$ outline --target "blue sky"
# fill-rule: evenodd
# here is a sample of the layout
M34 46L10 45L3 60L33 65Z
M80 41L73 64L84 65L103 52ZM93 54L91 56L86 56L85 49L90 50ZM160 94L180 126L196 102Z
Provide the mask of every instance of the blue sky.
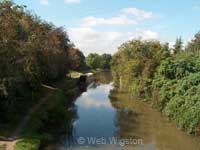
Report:
M15 3L27 5L27 8L32 11L46 21L51 22L58 26L64 26L68 32L71 40L77 47L83 51L86 55L91 52L104 53L113 53L117 51L117 47L124 42L131 39L140 37L145 40L159 39L162 42L168 42L172 45L176 38L176 37L181 36L185 42L189 41L200 29L200 0L135 0L14 0Z

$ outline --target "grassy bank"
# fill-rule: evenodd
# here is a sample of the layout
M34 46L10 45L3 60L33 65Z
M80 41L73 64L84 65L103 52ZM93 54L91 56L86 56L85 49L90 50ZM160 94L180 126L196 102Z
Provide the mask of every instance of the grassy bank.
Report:
M63 80L62 83L58 83L60 89L55 91L52 91L54 92L48 95L46 103L41 106L41 109L33 114L22 134L20 139L17 143L15 147L15 150L37 150L42 146L50 142L58 140L60 135L67 132L67 127L72 125L73 119L75 118L73 110L69 109L68 108L72 101L78 94L79 93L77 87L76 80L72 79L66 79L68 80Z

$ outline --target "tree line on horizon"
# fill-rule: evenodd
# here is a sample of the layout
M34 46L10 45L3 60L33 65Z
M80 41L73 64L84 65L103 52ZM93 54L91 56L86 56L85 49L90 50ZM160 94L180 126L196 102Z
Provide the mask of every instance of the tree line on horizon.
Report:
M110 66L111 68L110 64L112 59L112 55L111 54L107 54L105 53L101 55L96 53L90 53L86 58L86 63L89 68L89 69L93 69L95 70L97 69L110 70Z

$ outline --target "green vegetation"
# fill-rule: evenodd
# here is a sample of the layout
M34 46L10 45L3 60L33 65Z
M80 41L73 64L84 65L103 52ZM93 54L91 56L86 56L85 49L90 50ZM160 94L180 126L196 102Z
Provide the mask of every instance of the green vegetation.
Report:
M173 53L176 54L180 53L183 49L183 45L182 38L180 37L178 38L177 38L173 49Z
M62 81L63 89L64 90L59 90L55 91L48 97L47 101L48 103L43 104L41 109L33 114L25 129L23 131L22 135L22 139L19 140L16 145L15 150L37 150L42 146L50 142L59 140L59 136L63 133L67 133L70 134L70 129L73 123L76 114L72 108L72 110L65 109L78 93L78 89L76 87L76 81L74 80L64 80L66 81ZM67 87L65 86L69 84L72 87Z
M81 51L73 47L71 47L68 51L69 66L72 70L79 71L86 70L87 68L85 61L85 57Z
M16 143L18 144L16 145L15 150L38 150L39 149L40 141L39 139L33 139L35 140L30 139L32 140L28 139L22 139Z
M91 69L95 69L93 70L101 69L106 70L110 69L110 64L112 57L110 54L104 54L100 55L95 53L92 53L88 55L86 59L86 63L90 70Z
M73 78L78 78L82 75L84 74L76 71L70 71L67 75L68 77Z
M147 101L151 101L156 108L171 119L176 121L178 126L186 130L190 133L199 134L200 130L200 33L196 34L193 40L184 47L181 38L178 37L174 46L171 50L168 43L163 44L158 41L151 41L133 40L125 43L120 46L118 51L113 57L109 54L101 54L91 53L85 58L82 52L71 43L65 29L44 21L26 9L26 7L17 5L10 0L2 0L0 3L0 123L0 132L6 136L10 135L15 129L21 119L29 112L30 108L39 102L43 93L41 84L55 85L60 88L48 93L46 103L43 104L41 109L32 114L31 118L23 132L20 139L16 145L15 150L37 150L44 145L50 142L58 140L60 135L64 132L66 133L71 127L76 114L73 109L67 109L71 102L78 93L78 89L76 83L76 79L81 75L81 71L89 69L94 70L107 70L112 69L116 87L122 92L129 90L133 95ZM62 84L55 84L63 79ZM106 81L103 77L101 80Z
M29 113L30 109L42 100L42 94L46 100L46 101L37 112L33 113L27 125L24 129L20 136L21 138L17 143L15 149L18 150L37 150L43 145L54 140L58 140L57 135L63 132L69 131L66 129L71 126L73 121L75 112L67 109L74 98L78 94L77 81L65 76L70 71L80 71L86 69L85 57L81 51L75 48L75 47L70 41L64 28L55 26L51 23L46 22L42 20L37 16L28 11L25 6L19 6L9 0L4 0L0 2L0 123L1 121L0 128L1 136L10 136L16 128L21 120ZM53 85L61 90L43 91L42 84ZM61 84L59 84L59 80L63 80Z
M120 47L118 52L113 56L112 63L112 68L114 76L114 77L117 82L116 82L120 88L121 89L127 90L127 88L122 88L128 86L134 91L133 93L144 98L146 94L149 94L150 86L155 72L161 61L168 57L169 57L169 51L168 44L163 45L159 43L161 42L155 41L146 41L135 40L127 42Z
M113 56L112 63L112 69L116 84L119 90L123 90L128 88L133 95L145 100L151 100L151 101L157 109L163 113L171 119L176 121L178 126L186 130L187 132L195 134L199 134L200 124L200 77L200 57L199 53L200 49L200 33L197 33L192 41L184 48L181 38L177 39L173 49L169 48L168 44L161 44L157 41L146 41L136 40L130 41L124 44L120 47L118 52Z
M6 131L17 124L21 118L22 115L26 114L28 109L34 104L36 103L41 91L41 84L51 84L56 81L66 77L66 73L70 70L80 70L85 68L85 56L77 49L73 45L70 41L66 32L62 27L57 27L50 23L43 21L37 16L28 11L25 6L20 6L15 4L9 0L4 0L0 2L0 122L4 122L4 124L0 124L0 128L2 131Z
M200 57L191 55L185 56L181 56L173 58L168 59L162 62L158 70L158 73L155 78L153 85L152 84L153 89L153 93L159 93L156 104L158 110L162 111L168 116L173 119L178 123L179 127L184 128L190 133L197 133L198 129L198 126L200 122L200 111L199 106L200 102L199 98L200 80L200 70L199 63Z

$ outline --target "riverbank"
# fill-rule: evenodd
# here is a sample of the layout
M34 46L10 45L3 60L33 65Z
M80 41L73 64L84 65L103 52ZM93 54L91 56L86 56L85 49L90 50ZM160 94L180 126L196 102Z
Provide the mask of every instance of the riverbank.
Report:
M198 135L200 134L200 91L200 56L198 53L194 53L189 49L182 51L178 53L171 53L169 47L165 44L161 43L158 41L151 41L133 40L123 44L119 49L119 50L113 57L112 64L112 68L115 81L116 85L120 91L127 90L131 92L132 96L138 99L151 102L154 107L159 111L170 119L175 121L178 127L191 134Z
M15 150L35 150L40 148L53 141L54 141L58 140L58 136L62 133L65 132L66 134L70 134L68 130L71 127L75 117L74 114L75 114L73 109L68 109L71 108L76 97L78 97L81 93L81 92L78 87L78 78L70 78L68 79L64 79L61 81L56 83L55 86L57 89L46 98L46 102L41 105L41 109L36 112L32 115L30 120L27 125L27 126L23 132L21 137L16 144ZM47 94L49 94L48 91Z
M62 132L66 131L66 125L70 125L73 121L73 117L71 115L73 110L68 109L73 105L73 101L76 97L80 95L81 92L78 87L78 78L66 78L61 81L51 84L54 86L44 85L42 87L42 92L40 100L35 104L31 107L27 108L27 114L20 119L21 120L18 124L16 129L8 136L10 138L1 138L5 141L8 139L12 141L7 142L3 142L7 144L7 148L16 145L10 150L34 150L38 149L43 145L53 140L55 140L56 134L52 131L56 128ZM92 81L91 78L88 83Z
M0 37L1 41L0 52L1 50L0 59L0 131L0 138L4 135L3 139L9 138L16 129L16 126L19 124L23 127L29 119L27 115L32 107L41 101L42 98L47 99L52 96L46 96L46 87L45 89L40 85L45 84L52 86L57 81L65 77L69 70L84 70L86 67L84 54L72 44L64 28L56 26L44 20L40 19L40 17L28 10L24 4L19 5L12 1L2 0L4 1L0 1L0 12L5 15L0 15L1 25L1 32ZM71 89L68 94L64 92L68 92L63 90L65 95L73 93ZM44 89L44 91L40 92Z
M40 100L38 104L37 104L29 111L29 115L22 120L22 124L24 127L23 129L21 125L20 124L17 130L21 130L22 131L17 131L18 133L19 138L16 144L15 149L16 150L34 150L39 149L40 146L50 140L53 140L54 133L51 133L55 126L58 126L64 130L65 121L70 121L70 118L68 118L68 114L67 105L70 105L73 99L77 94L78 96L77 80L73 79L63 79L63 80L54 84L56 88L55 90L49 89L50 88L45 88L43 89L44 95ZM49 128L49 130L45 129Z

